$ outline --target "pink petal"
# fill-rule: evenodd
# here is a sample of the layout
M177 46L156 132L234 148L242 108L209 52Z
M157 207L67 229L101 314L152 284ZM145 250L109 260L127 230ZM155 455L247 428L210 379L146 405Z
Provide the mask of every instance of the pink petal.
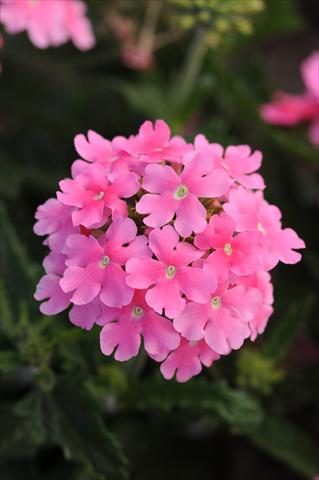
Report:
M143 188L149 192L154 193L158 193L173 192L177 189L181 182L180 179L174 170L169 166L165 166L157 164L151 164L146 167L142 185Z
M174 215L176 210L176 206L177 202L170 193L160 195L154 194L146 194L142 196L142 197L136 205L136 212L143 214L149 213L149 215L143 219L144 224L154 228L160 227L171 221Z
M214 169L212 173L200 178L196 181L192 181L192 186L190 189L191 193L197 196L207 198L219 197L227 193L232 182L228 174L225 170L221 169Z
M59 276L52 274L47 274L42 277L37 286L34 296L36 300L40 301L48 299L40 305L40 310L43 314L48 315L54 315L63 311L69 306L70 302L70 295L63 292L61 289L59 284L60 278Z
M65 270L64 275L60 281L60 285L63 291L67 293L74 291L71 300L74 304L81 305L89 303L99 294L101 287L102 269L96 264L89 264L86 268L75 266L70 267Z
M176 274L176 280L178 280L182 292L186 295L188 299L200 303L206 303L210 300L210 296L212 292L216 289L216 281L214 277L200 268L190 267L180 267Z
M154 287L147 291L145 298L148 305L154 309L157 313L162 314L163 310L165 310L165 315L170 318L175 318L179 314L180 314L184 307L186 302L181 296L178 283L172 279L163 279L157 283Z
M160 278L165 278L165 268L166 268L164 264L155 260L148 258L131 258L126 264L126 271L128 274L126 279L126 283L133 288L143 289L147 288L151 285L156 283Z
M158 361L163 360L166 356L168 352L177 348L180 342L180 335L174 330L172 322L165 318L158 315L151 311L146 312L142 318L143 328L143 333L145 348L149 354L158 356Z
M175 229L171 225L167 225L160 229L156 229L152 231L149 235L149 245L151 249L158 259L167 265L170 265L172 262L172 258L174 254L174 250L178 243L179 237Z
M137 233L137 229L136 225L133 220L129 218L118 217L113 220L106 233L106 239L108 240L110 245L114 245L119 246L126 244L124 243L129 243L135 238Z
M111 262L104 270L103 284L100 295L100 300L106 305L112 307L120 307L129 304L133 298L134 290L126 284L126 274L123 270L118 264Z
M182 237L186 238L190 236L194 230L195 234L196 233L202 232L205 228L207 224L206 221L206 209L194 195L188 193L188 196L178 202L176 213L176 219L174 225L177 231Z
M139 322L135 322L130 319L123 318L118 322L107 323L102 329L100 335L100 347L103 354L107 355L111 355L114 349L117 348L115 354L115 359L119 361L125 361L137 355L139 350L141 340L140 336L141 330L141 326Z
M205 333L204 328L207 322L208 310L209 306L191 302L187 304L181 314L174 318L174 328L189 340L196 341L204 338Z
M100 307L95 303L90 303L86 305L73 305L73 306L69 313L69 318L71 322L75 325L80 327L86 330L91 330L91 329L100 315Z

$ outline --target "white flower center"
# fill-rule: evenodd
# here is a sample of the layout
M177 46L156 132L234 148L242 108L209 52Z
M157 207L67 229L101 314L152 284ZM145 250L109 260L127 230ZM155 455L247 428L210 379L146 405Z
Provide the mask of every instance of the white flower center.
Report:
M221 298L218 296L216 296L211 299L211 304L212 308L217 309L219 309L221 304Z
M97 194L96 194L94 198L98 201L103 199L105 194L106 193L102 191L100 192Z
M107 256L103 256L100 262L101 267L104 268L110 263L110 258Z
M180 185L176 191L175 190L174 195L175 199L180 200L184 198L188 195L188 188L184 185Z
M231 244L227 243L224 246L224 251L226 254L226 255L230 256L233 252L232 253L232 248Z
M135 318L141 318L139 317L143 316L144 312L143 308L139 306L135 306L132 311L132 316Z
M266 234L266 230L262 224L263 223L259 222L257 224L257 228L262 234Z
M173 278L176 272L176 267L172 265L169 265L166 269L166 275L169 279Z

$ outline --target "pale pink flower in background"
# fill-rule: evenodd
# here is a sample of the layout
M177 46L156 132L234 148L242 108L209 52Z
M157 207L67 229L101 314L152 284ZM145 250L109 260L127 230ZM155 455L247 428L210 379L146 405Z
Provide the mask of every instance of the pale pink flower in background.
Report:
M48 0L1 0L1 10L0 21L4 26L7 33L14 34L27 31L30 40L37 48L46 48L50 46L59 46L71 40L77 48L84 51L92 48L95 44L95 40L91 25L85 14L86 10L86 4L80 0L70 0L66 1Z
M127 148L128 153L147 163L161 162L167 160L172 162L181 163L183 155L192 149L191 145L187 144L183 138L178 136L171 137L171 133L167 124L162 120L157 120L154 125L151 121L145 121L140 128L139 132L136 136L132 136L128 139Z
M314 51L301 65L301 73L306 89L304 94L295 95L282 92L275 92L272 102L261 106L260 112L261 116L265 122L276 125L289 126L293 126L305 121L310 122L309 136L310 140L315 146L319 147L319 55L319 51Z
M74 304L81 305L89 303L98 296L104 304L113 307L118 307L129 304L135 291L126 284L126 275L122 267L130 257L149 255L146 236L136 236L137 230L135 223L131 219L118 217L112 223L105 234L98 240L92 236L88 237L81 235L71 235L67 241L68 253L67 266L60 284L65 293L73 292L71 300Z
M221 356L211 349L203 340L198 342L191 342L182 337L180 345L176 350L172 351L161 365L160 370L165 379L172 379L176 372L176 378L178 382L185 382L202 371L202 364L207 367L211 366L214 361L219 359Z
M259 257L262 252L262 235L259 231L245 232L234 235L236 229L234 220L228 215L223 213L221 214L212 216L206 229L195 237L195 245L203 251L212 248L215 250L207 258L205 264L211 270L219 271L219 276L227 281L230 273L238 275L247 275L252 273L262 266Z
M170 318L177 316L183 309L186 302L182 295L183 293L188 299L201 303L208 301L211 292L215 289L216 283L214 277L201 269L189 266L194 261L200 258L204 254L188 243L179 242L179 236L172 226L168 225L160 229L155 229L149 235L149 247L158 260L147 258L132 258L126 263L127 279L127 284L133 288L142 289L148 289L145 297L147 304L160 314L165 310L165 315Z
M160 165L150 165L146 167L142 185L142 189L152 193L143 195L136 206L137 213L150 214L142 220L145 224L152 227L160 227L169 222L176 216L174 225L178 233L183 237L188 237L193 232L202 232L206 226L206 210L198 197L209 198L223 195L228 191L231 182L227 173L221 169L213 169L212 162L209 158L198 155L190 160L184 167L182 172L179 176L172 167Z
M265 201L261 192L252 192L248 191L243 188L232 189L229 195L229 201L223 207L226 213L231 216L236 225L236 231L241 232L250 231L254 232L256 229L262 233L262 237L265 248L262 256L267 271L275 267L279 261L289 264L294 264L300 261L302 254L293 250L305 248L305 244L291 228L282 229L281 222L281 213L278 207L271 205Z
M102 226L110 215L113 219L117 216L127 216L127 204L121 198L128 198L136 194L140 187L137 175L131 172L119 173L112 182L107 175L103 166L97 163L87 164L87 168L80 173L73 179L65 179L59 182L62 193L57 191L57 197L60 202L66 205L76 207L72 213L72 220L74 226L82 225L88 228Z
M153 50L148 48L148 46L141 45L137 44L126 44L123 48L121 53L121 57L124 64L129 67L134 69L143 71L148 70L154 65L154 57Z
M142 336L144 340L144 346L147 353L155 356L159 361L164 359L170 351L178 347L180 340L180 336L174 329L171 321L155 313L153 309L149 307L145 301L145 292L140 290L136 292L131 303L113 313L111 320L104 325L101 331L100 337L101 351L106 355L110 355L116 348L115 359L123 361L137 355L140 348L141 340Z
M193 341L204 339L209 346L215 351L220 354L227 354L233 349L239 349L242 345L245 339L249 337L251 332L249 326L249 322L253 319L262 300L260 292L255 288L248 288L238 285L231 288L227 288L227 284L220 283L206 304L200 304L193 302L188 303L182 313L174 319L174 327L178 331L187 339Z

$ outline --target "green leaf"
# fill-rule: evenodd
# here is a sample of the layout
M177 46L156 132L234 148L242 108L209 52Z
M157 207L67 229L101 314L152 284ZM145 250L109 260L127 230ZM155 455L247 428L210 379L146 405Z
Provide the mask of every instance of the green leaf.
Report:
M35 281L36 267L30 261L25 250L18 239L15 231L11 224L6 210L2 203L0 203L0 218L1 246L2 252L6 252L1 257L1 275L0 279L5 283L7 295L16 318L18 318L21 302L28 302L32 299Z
M218 416L230 425L231 429L237 432L242 432L254 430L260 423L263 417L263 413L261 407L255 398L242 391L230 388L226 383L218 383L212 384L202 381L194 381L183 384L179 384L175 382L166 382L159 378L158 380L131 384L128 390L120 399L120 403L123 408L136 408L140 410L158 409L168 411L175 409L189 409L194 410L199 413L212 413Z
M280 361L284 359L293 341L296 337L310 313L314 305L315 299L313 296L308 296L307 298L301 301L292 303L284 317L278 320L277 325L272 328L271 334L264 346L263 353L267 356L276 361Z
M20 458L25 458L30 456L34 456L37 452L39 447L45 443L46 439L46 431L44 421L43 398L40 391L36 390L25 396L17 404L0 404L0 421L1 427L0 440L0 456L7 459Z
M48 404L51 412L50 421L53 442L61 446L66 457L82 464L86 468L87 478L97 480L123 480L128 478L127 469L127 462L117 438L107 429L104 422L97 403L92 398L82 385L75 382L68 378L64 378L57 382L56 386L48 400Z
M319 447L298 428L287 421L273 416L266 416L260 428L249 437L256 445L273 457L283 462L304 477L312 480L319 471Z

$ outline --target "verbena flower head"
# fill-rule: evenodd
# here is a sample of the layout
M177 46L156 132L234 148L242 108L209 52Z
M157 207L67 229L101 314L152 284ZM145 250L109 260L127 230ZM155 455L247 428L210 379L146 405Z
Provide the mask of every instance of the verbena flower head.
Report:
M12 34L16 34L26 30L31 42L37 47L42 49L51 46L59 46L71 40L78 49L83 50L88 50L94 46L95 40L90 22L85 16L86 6L82 0L70 0L66 1L48 0L0 0L0 6L1 12L0 21L4 26L7 33Z
M261 153L245 145L223 147L198 134L193 145L178 137L171 137L169 128L163 120L158 120L154 125L147 120L136 135L108 140L93 131L75 136L75 147L81 158L73 162L71 178L62 180L56 198L49 199L37 209L34 233L46 236L44 243L50 251L43 263L45 273L37 287L35 298L43 302L40 308L43 314L53 315L68 309L71 323L84 329L101 328L100 345L103 355L114 355L116 360L125 361L138 354L142 344L149 357L161 364L160 370L167 380L175 376L180 383L186 381L222 356L240 348L247 339L254 341L264 330L273 310L273 290L269 271L279 262L294 264L302 258L298 250L306 245L291 228L282 228L280 209L264 200L264 181L258 171L262 158Z
M303 81L305 88L305 93L297 95L289 94L282 92L275 92L272 102L262 106L260 112L264 121L271 124L284 126L288 127L296 125L302 122L306 122L310 123L309 136L310 141L318 148L319 148L319 55L319 51L315 51L302 63L300 68Z

